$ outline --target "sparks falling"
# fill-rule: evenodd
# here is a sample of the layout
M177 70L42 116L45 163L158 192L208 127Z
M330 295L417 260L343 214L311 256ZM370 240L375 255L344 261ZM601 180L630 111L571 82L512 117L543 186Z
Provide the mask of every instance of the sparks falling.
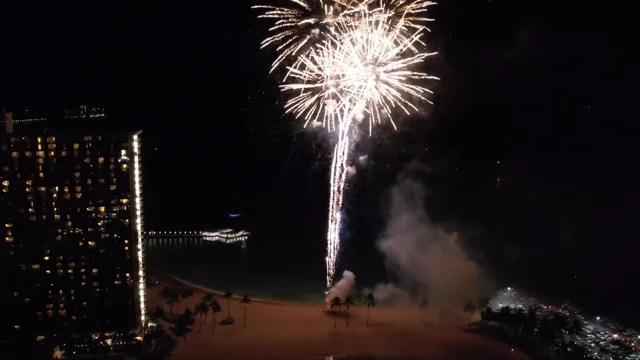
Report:
M422 39L427 29L423 23L432 20L422 16L432 1L387 0L386 4L379 0L342 1L314 0L290 0L306 11L272 7L263 16L279 19L271 30L280 32L262 42L264 46L279 42L279 55L274 64L274 68L290 56L294 57L292 65L288 66L282 91L293 95L285 105L285 111L304 121L305 127L309 125L325 127L328 131L337 133L337 142L334 148L330 179L330 198L327 237L327 288L332 285L340 245L341 213L351 147L360 131L358 124L367 119L369 135L374 125L387 121L396 129L393 113L397 110L407 114L418 111L415 101L429 101L428 97L431 91L418 83L425 80L438 78L412 69L428 57L437 54L424 51L425 45ZM309 38L302 35L303 14L312 24L322 24L323 28L314 32L315 39L312 44L308 44ZM314 8L311 4L320 4L325 11L322 16L310 15ZM326 2L333 4L326 8Z

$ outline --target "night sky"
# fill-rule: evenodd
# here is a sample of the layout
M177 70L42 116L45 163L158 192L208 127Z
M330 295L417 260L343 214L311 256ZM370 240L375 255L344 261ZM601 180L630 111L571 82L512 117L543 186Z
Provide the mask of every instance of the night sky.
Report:
M359 151L369 153L370 165L360 170L347 195L347 231L341 265L363 270L383 266L372 245L384 228L385 195L400 171L415 160L429 166L431 175L422 178L431 192L427 206L433 220L470 233L465 240L501 283L519 285L540 293L572 298L600 309L617 309L625 318L637 300L631 288L640 274L637 269L639 206L635 111L631 111L634 85L627 73L624 9L594 7L566 2L552 6L542 2L502 0L445 1L432 9L435 19L429 39L431 49L441 53L426 63L426 70L442 78L435 86L435 106L425 108L427 115L404 119L398 133L385 126L359 145ZM256 20L248 2L232 1L216 5L173 3L119 7L8 9L2 14L2 73L0 105L9 109L24 107L53 110L84 103L107 106L111 121L145 130L145 192L147 228L159 229L210 229L226 223L229 212L243 213L245 225L257 235L252 246L264 255L293 266L323 266L329 158L328 144L282 113L283 99L277 90L280 73L267 74L274 53L258 49L268 24Z

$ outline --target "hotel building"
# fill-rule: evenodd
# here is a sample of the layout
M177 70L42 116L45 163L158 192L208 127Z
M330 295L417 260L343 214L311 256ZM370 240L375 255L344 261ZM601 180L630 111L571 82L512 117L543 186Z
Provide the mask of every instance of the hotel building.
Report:
M75 129L55 130L54 124L21 129L20 119L5 113L5 122L0 134L0 270L0 301L6 311L0 326L0 339L23 336L120 331L128 331L144 325L146 312L142 201L141 154L141 133L109 133ZM84 108L82 114L97 116Z

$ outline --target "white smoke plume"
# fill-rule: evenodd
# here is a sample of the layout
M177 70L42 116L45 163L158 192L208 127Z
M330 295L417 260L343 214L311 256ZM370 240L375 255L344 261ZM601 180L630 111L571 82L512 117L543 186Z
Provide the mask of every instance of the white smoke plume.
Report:
M389 210L384 236L378 241L377 246L384 256L388 271L396 275L399 280L397 284L386 284L378 285L373 289L374 296L382 302L397 305L406 305L418 302L426 296L431 306L444 306L458 308L468 300L474 301L481 293L484 284L479 266L471 260L461 246L457 233L448 233L430 220L424 208L424 203L427 193L421 182L414 180L411 176L415 169L409 171L400 175L396 184L391 188Z
M343 301L349 294L355 285L355 275L352 271L345 270L341 279L328 291L326 299L327 302L337 296Z

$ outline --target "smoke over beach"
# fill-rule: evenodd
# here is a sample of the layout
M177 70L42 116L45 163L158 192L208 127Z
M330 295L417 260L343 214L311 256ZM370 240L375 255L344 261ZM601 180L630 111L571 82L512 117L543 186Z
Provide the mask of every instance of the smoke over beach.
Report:
M329 301L335 297L339 297L343 301L347 295L348 296L355 284L355 275L352 271L345 270L341 279L332 287L330 289L327 294L326 300Z
M376 245L384 257L387 269L398 280L393 284L377 284L373 290L374 296L381 302L393 305L405 305L414 304L426 295L430 305L459 307L467 300L476 300L485 286L479 266L469 258L462 246L457 233L448 233L440 226L432 222L426 213L424 203L428 198L428 194L423 184L412 175L417 170L424 172L418 165L412 164L407 171L400 174L396 183L390 191L387 220L384 235Z

